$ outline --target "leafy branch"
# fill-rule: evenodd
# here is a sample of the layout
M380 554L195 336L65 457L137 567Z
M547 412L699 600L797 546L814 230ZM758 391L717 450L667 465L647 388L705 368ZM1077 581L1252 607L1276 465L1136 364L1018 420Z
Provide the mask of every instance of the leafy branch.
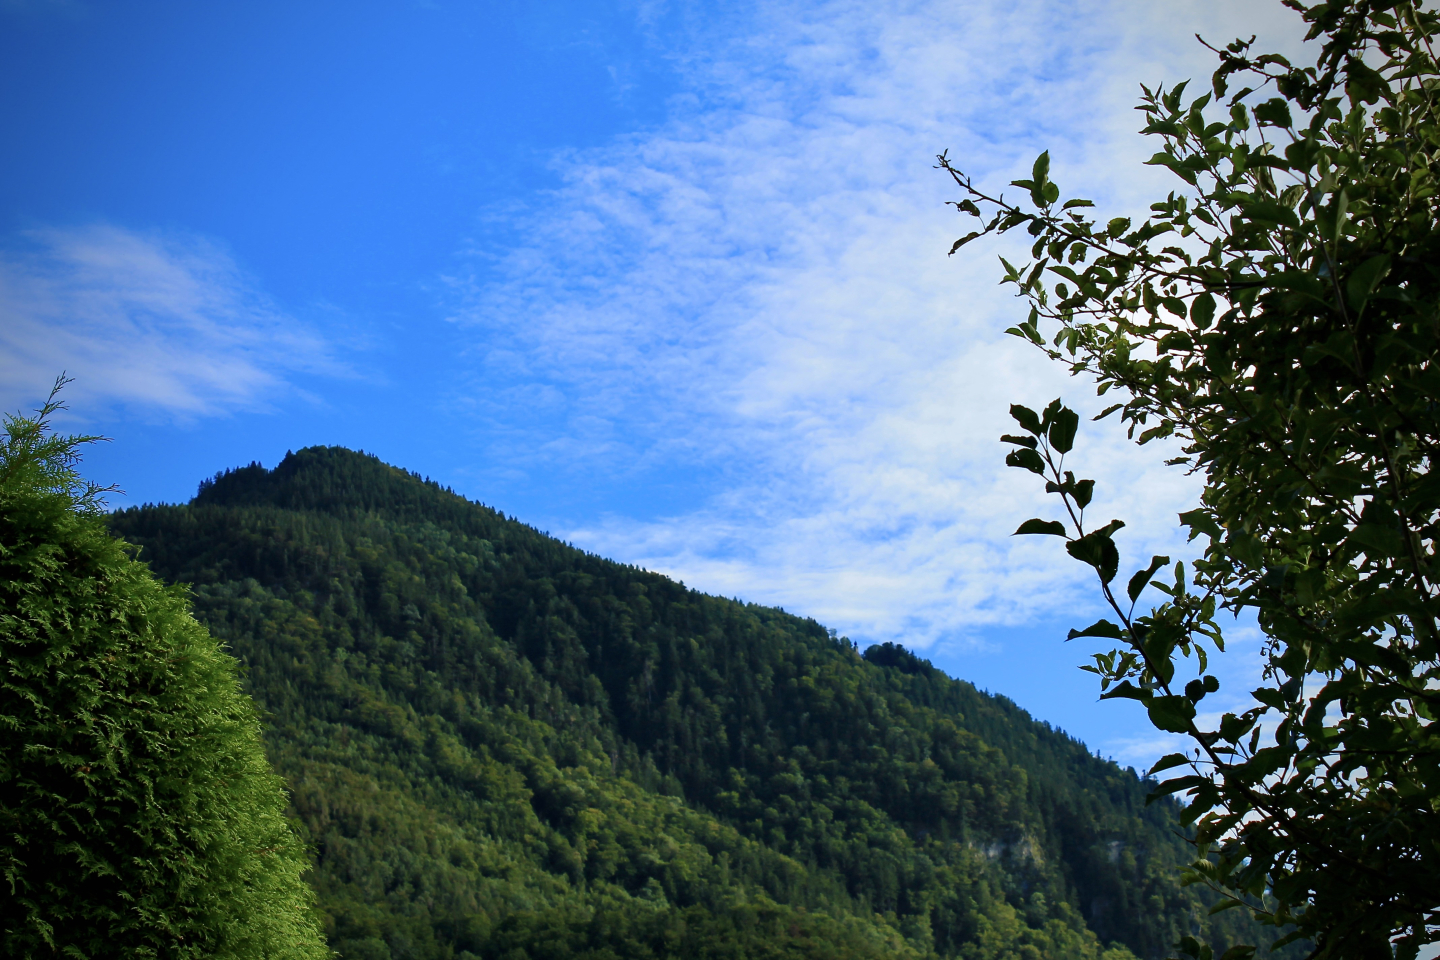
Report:
M1157 556L1118 593L1120 520L1086 528L1094 484L1065 469L1079 418L1057 400L1041 412L1011 408L1025 434L1009 437L1008 464L1038 473L1062 500L1069 523L1031 519L1017 533L1061 535L1070 555L1094 568L1113 618L1070 633L1120 642L1093 660L1104 698L1136 698L1157 728L1190 737L1194 753L1169 755L1151 772L1186 767L1158 790L1187 794L1198 856L1187 878L1224 892L1218 910L1244 904L1294 939L1313 941L1316 957L1413 956L1440 933L1440 734L1434 725L1440 692L1440 482L1432 473L1440 443L1440 66L1433 51L1440 18L1416 2L1339 0L1308 6L1289 0L1320 44L1313 66L1252 50L1253 38L1210 48L1220 59L1208 92L1190 97L1186 86L1142 88L1143 133L1161 141L1150 161L1183 181L1140 220L1093 218L1091 200L1063 198L1046 153L1037 158L1018 203L981 189L943 153L937 160L962 192L956 211L981 221L951 248L1023 228L1033 239L1028 263L1002 260L1003 278L1029 306L1027 319L1009 330L1121 399L1111 406L1138 444L1175 436L1184 455L1169 461L1205 478L1199 505L1179 518L1203 548L1189 572L1178 562L1169 581L1156 575L1171 561ZM1196 707L1220 689L1207 660L1225 649L1217 612L1253 612L1265 637L1263 682L1245 707L1202 730ZM1161 606L1137 616L1135 606L1148 585L1167 595ZM1194 655L1198 675L1179 689L1177 663ZM1180 948L1192 957L1209 956L1210 947L1191 939Z

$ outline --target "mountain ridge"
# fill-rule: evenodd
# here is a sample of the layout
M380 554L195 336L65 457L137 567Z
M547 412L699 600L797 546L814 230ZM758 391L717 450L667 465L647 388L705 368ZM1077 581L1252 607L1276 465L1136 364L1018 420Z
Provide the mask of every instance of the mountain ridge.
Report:
M189 504L118 510L110 522L165 579L191 583L197 615L241 657L250 691L270 719L267 744L317 856L314 878L333 945L359 960L544 956L1092 956L1161 956L1180 934L1233 922L1234 913L1207 921L1203 901L1174 880L1186 852L1170 801L1145 805L1146 784L1063 733L892 644L861 651L808 618L703 594L659 574L592 555L369 455L315 446L288 455L273 471L254 464L207 479Z

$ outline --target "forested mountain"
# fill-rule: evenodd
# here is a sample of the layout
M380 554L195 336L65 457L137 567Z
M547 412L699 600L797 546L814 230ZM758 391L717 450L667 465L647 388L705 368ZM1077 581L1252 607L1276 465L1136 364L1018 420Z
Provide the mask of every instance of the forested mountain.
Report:
M1065 735L890 644L861 652L810 619L702 594L657 574L595 557L366 455L337 448L307 448L268 471L256 465L219 474L187 505L128 508L110 523L164 579L192 583L197 616L242 659L247 685L267 719L267 746L316 858L313 876L332 947L351 960L582 958L1137 957L1161 957L1181 933L1241 920L1237 910L1208 919L1196 893L1178 887L1176 866L1187 856L1171 803L1144 804L1148 786Z

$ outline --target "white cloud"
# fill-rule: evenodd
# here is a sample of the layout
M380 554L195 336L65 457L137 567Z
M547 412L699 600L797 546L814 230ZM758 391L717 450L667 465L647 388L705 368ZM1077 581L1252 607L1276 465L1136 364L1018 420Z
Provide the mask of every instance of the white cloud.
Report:
M1061 393L1081 408L1096 409L1087 391L1002 330L1020 316L1018 304L997 288L994 256L1015 243L974 244L963 259L944 255L963 225L942 206L955 192L930 164L943 147L983 182L999 185L1023 174L1040 149L1051 149L1060 185L1128 213L1171 185L1140 161L1154 148L1135 135L1138 83L1208 76L1212 62L1191 36L1275 31L1284 13L1256 17L1249 4L1104 2L1078 3L835 2L765 4L746 22L694 33L672 53L690 81L663 128L556 161L566 184L518 221L526 243L475 257L475 274L457 280L484 380L469 400L500 411L543 405L559 425L529 439L530 470L575 465L616 476L658 462L693 464L724 476L723 490L692 510L660 519L616 516L566 532L580 546L677 575L693 586L797 609L864 640L898 639L920 648L997 623L1018 623L1087 605L1092 590L1055 541L1008 537L1019 521L1049 507L1029 477L1001 466L1009 402L1040 404ZM1096 511L1126 518L1132 558L1175 545L1174 519L1197 485L1108 430L1086 427L1077 468L1102 481Z
M76 229L32 231L23 243L0 253L0 403L9 410L35 402L63 370L75 380L65 395L80 408L92 403L118 403L139 413L186 418L265 406L289 388L285 376L296 371L340 371L325 341L259 294L225 253L201 238L139 234L105 224Z

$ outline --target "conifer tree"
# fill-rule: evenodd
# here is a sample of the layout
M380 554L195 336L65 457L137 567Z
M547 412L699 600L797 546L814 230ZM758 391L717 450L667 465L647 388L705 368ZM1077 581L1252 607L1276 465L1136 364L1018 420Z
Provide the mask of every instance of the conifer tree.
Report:
M308 864L301 843L285 817L286 797L262 750L256 711L238 684L236 663L192 616L184 589L164 586L105 528L100 488L79 478L79 447L97 438L52 434L48 421L60 407L54 392L35 417L6 416L0 441L0 952L8 957L317 958L328 956L303 874Z

